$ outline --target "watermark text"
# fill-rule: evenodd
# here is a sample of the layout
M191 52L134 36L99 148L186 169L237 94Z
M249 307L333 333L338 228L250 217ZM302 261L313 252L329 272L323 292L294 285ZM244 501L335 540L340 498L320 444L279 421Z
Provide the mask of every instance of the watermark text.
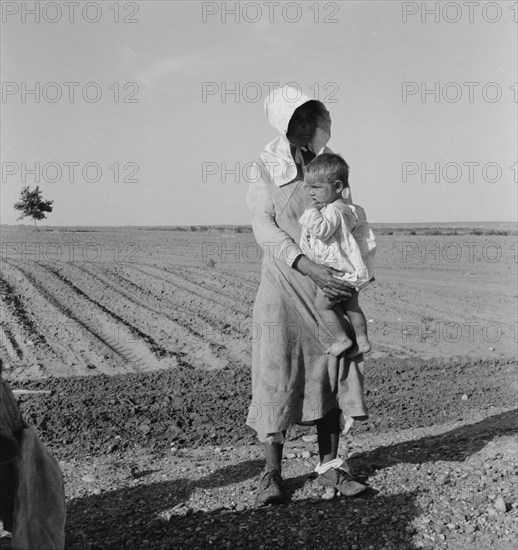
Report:
M473 103L483 101L487 103L497 103L503 100L508 100L518 104L518 82L503 85L497 82L476 82L472 81L458 82L450 81L445 83L437 81L435 82L424 82L406 81L402 83L401 91L403 104L411 101L425 103L457 103L461 102L468 103Z
M60 82L52 81L47 82L5 81L2 85L2 103L12 103L16 102L25 103L71 103L83 102L93 104L103 101L107 102L129 104L139 103L138 93L139 85L135 82L117 82L101 83L94 81L85 82L73 81Z
M518 162L505 166L493 161L482 163L477 161L449 162L444 163L438 162L430 162L404 161L401 166L402 176L402 183L415 182L427 183L431 182L436 183L496 183L502 180L512 181L518 184Z
M102 22L109 22L119 24L134 24L139 23L138 13L141 5L137 2L84 2L74 1L54 2L2 1L1 5L2 23L17 22L21 23L54 24L60 23L71 24L81 22L91 24Z
M492 24L498 23L502 20L509 20L518 23L518 2L502 2L490 1L486 2L472 1L443 1L439 2L423 1L419 2L413 1L406 1L401 4L402 22L406 24L410 22L431 23L437 24L442 23L447 23L452 24L462 22L466 22L470 23L481 22Z
M45 163L35 162L16 162L6 161L1 163L1 179L2 183L14 182L23 184L44 182L49 183L97 183L101 181L112 183L139 183L138 175L140 167L136 162L117 162L102 164L94 161L83 163L78 161L50 162Z
M261 2L249 1L245 2L207 1L201 3L201 17L203 23L218 23L222 24L231 23L237 24L242 23L252 24L257 23L269 23L282 22L293 24L303 21L319 24L335 24L340 22L339 16L340 6L339 2L326 2L318 1L314 2L278 1L265 1Z

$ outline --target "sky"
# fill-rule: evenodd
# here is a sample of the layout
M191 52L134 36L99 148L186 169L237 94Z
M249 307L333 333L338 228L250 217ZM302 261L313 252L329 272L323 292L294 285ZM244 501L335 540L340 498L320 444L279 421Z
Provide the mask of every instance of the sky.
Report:
M515 221L517 216L517 2L404 2L394 1L290 2L102 1L92 2L2 2L1 49L1 224L32 223L29 219L18 221L14 206L24 185L39 186L45 198L53 200L54 209L41 226L178 225L250 224L246 195L251 177L247 167L277 134L264 115L263 102L272 87L289 83L325 103L332 116L331 149L344 156L351 168L350 182L355 202L363 206L372 223Z

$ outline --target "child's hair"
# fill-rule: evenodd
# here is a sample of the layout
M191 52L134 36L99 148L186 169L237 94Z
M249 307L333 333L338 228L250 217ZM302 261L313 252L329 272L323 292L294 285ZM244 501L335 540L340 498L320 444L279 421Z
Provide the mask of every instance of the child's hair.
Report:
M306 167L306 175L311 175L315 177L322 178L329 182L334 182L339 179L343 184L345 189L349 187L349 167L345 160L340 155L329 153L323 153L312 160Z

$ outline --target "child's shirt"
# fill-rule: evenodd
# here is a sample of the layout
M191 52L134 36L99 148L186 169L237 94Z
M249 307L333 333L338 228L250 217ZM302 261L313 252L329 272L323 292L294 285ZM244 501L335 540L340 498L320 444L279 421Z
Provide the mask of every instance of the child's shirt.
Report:
M317 263L323 264L346 273L342 278L353 285L358 289L366 285L373 277L373 260L376 248L376 244L374 234L368 224L364 210L360 206L346 203L344 199L339 199L334 202L323 207L320 211L315 207L308 207L298 221L303 227L300 246L304 254Z

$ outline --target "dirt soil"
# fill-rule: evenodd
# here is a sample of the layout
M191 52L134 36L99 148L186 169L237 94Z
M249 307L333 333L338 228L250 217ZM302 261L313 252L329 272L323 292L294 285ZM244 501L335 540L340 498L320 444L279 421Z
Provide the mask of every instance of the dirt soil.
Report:
M516 441L516 272L516 237L497 236L381 236L376 284L364 292L361 302L367 316L374 349L367 360L366 389L370 420L355 424L350 437L342 442L342 456L349 456L356 474L373 488L361 498L323 501L312 471L316 460L313 428L294 427L289 433L284 472L291 495L290 505L274 508L254 508L253 496L263 463L253 433L243 424L250 398L251 311L260 276L259 253L250 234L148 230L55 230L36 232L20 228L2 228L0 356L8 367L4 374L14 388L52 390L52 396L19 397L24 415L59 460L65 475L68 504L67 549L149 548L293 548L400 549L435 548L511 549L518 541L518 491ZM8 536L0 537L0 549L11 548Z
M98 229L30 231L26 228L2 227L0 293L3 314L0 326L0 356L11 369L12 380L153 371L172 368L183 362L202 370L231 366L249 368L251 341L262 327L252 325L252 308L260 277L261 253L251 233L190 232L129 229ZM518 337L517 318L517 244L515 236L436 236L380 235L375 284L362 291L361 304L368 318L370 335L374 345L373 357L442 357L461 356L493 358L515 356Z

